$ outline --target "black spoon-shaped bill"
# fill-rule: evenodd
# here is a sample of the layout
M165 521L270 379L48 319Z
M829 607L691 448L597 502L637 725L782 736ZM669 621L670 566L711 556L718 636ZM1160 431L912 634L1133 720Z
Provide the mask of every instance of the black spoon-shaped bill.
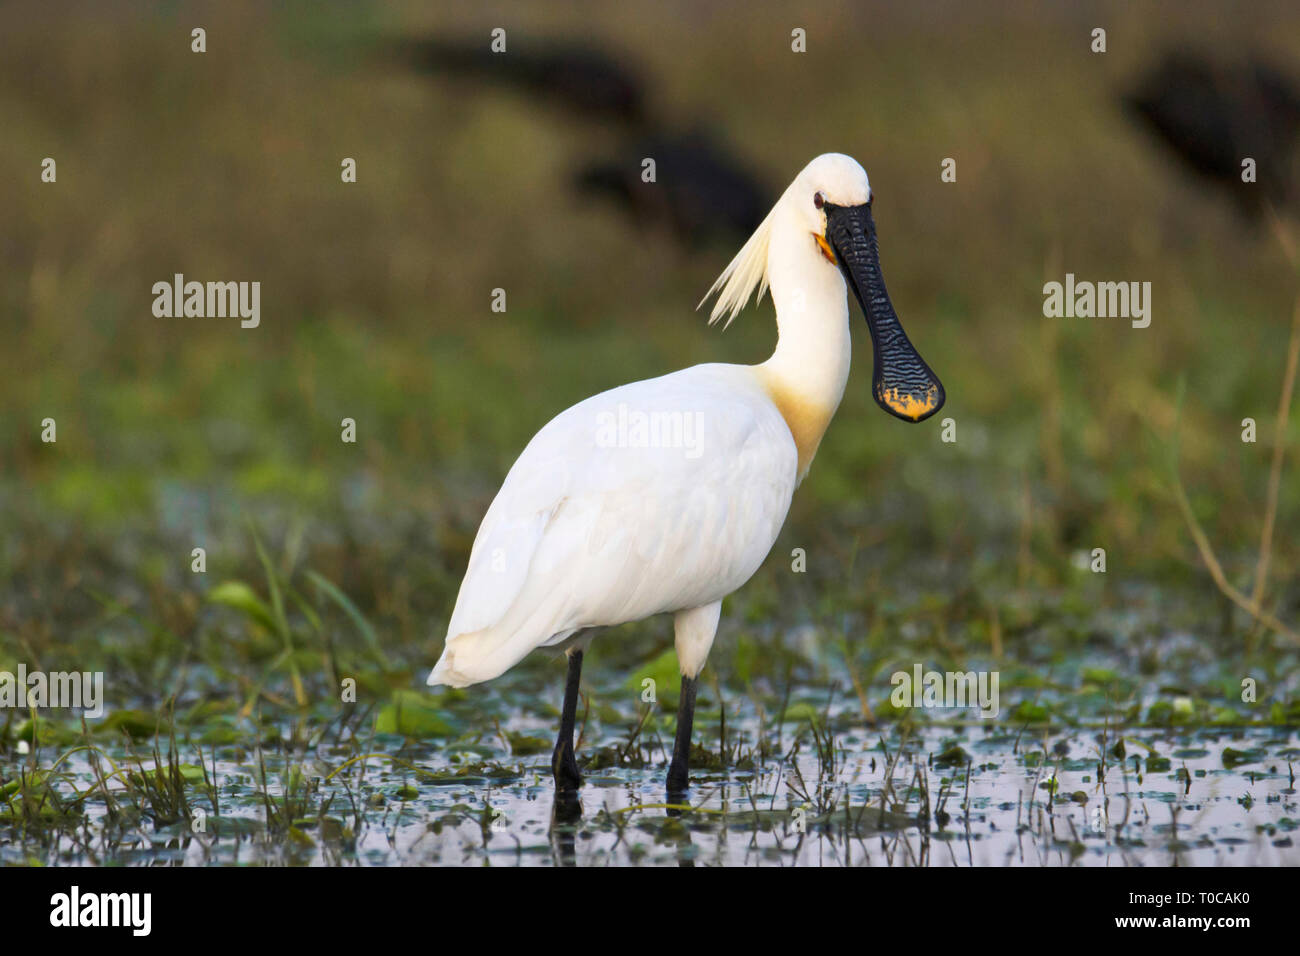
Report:
M891 302L881 273L875 227L870 203L852 206L823 205L827 221L827 237L848 284L863 310L873 342L873 394L877 402L886 412L908 422L920 422L933 415L943 406L946 396L941 382L914 348L903 329Z

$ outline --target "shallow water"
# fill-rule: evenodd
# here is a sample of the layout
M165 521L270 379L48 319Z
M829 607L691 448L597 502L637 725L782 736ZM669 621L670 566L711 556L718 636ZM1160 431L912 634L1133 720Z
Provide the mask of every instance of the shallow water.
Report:
M841 729L819 752L811 724L767 727L767 757L758 756L760 724L750 716L729 727L729 744L742 766L693 770L688 810L665 806L663 736L657 729L634 754L647 765L587 768L578 820L558 821L549 774L549 750L513 757L503 735L471 744L403 746L403 737L386 733L361 740L327 732L312 748L257 754L238 747L215 747L216 815L201 780L188 787L193 805L206 809L205 833L182 821L157 826L148 818L110 820L104 800L92 794L80 823L44 837L12 827L0 844L2 862L164 864L240 864L743 865L1267 865L1300 863L1295 843L1300 808L1290 767L1300 758L1300 737L1294 729L1133 730L1124 734L1125 760L1108 753L1101 777L1099 729L1041 733L975 725L919 727L900 748L898 727ZM58 790L69 798L96 785L87 751L66 758ZM273 806L289 790L306 800L293 826L269 826L261 785L263 764ZM541 746L544 727L539 719L517 713L501 733L524 750ZM629 737L612 729L582 743L579 759L614 753ZM853 723L852 707L822 718L827 727ZM126 751L111 745L105 752L120 764Z
M577 806L555 806L549 763L565 666L556 657L537 653L497 680L462 691L427 694L415 667L357 668L356 703L341 703L324 662L303 666L305 708L295 707L289 675L239 649L236 670L196 664L177 679L175 715L148 698L109 699L108 715L83 730L76 719L54 715L34 752L20 753L16 720L0 729L0 863L392 865L1084 865L1300 865L1295 833L1300 815L1292 768L1300 762L1300 712L1295 651L1277 651L1248 665L1227 645L1169 625L1148 610L1080 608L1022 628L999 660L939 651L915 620L925 615L925 596L895 604L882 628L843 614L844 631L750 625L722 637L701 682L695 724L691 790L684 805L667 805L663 784L675 726L677 667L671 645L649 626L594 645L584 667L578 757L586 779ZM891 703L891 675L915 668L997 672L1001 694L995 717L981 719L974 708L900 708ZM154 731L165 761L171 735L187 777L170 799L140 786L139 771L155 767ZM1246 674L1262 688L1258 702L1242 692ZM50 798L32 771L49 773Z

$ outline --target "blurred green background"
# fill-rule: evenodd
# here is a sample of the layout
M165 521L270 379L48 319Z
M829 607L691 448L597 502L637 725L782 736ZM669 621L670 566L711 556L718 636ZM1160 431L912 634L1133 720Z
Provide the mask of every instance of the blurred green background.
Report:
M501 25L513 50L548 40L596 44L640 74L662 123L706 127L763 179L772 201L809 158L834 149L857 157L873 180L884 269L898 314L949 392L944 415L912 428L881 414L870 399L867 336L855 318L855 366L847 394L769 563L737 602L780 628L877 604L905 588L925 588L970 646L1070 594L1084 609L1133 602L1237 646L1243 624L1214 593L1170 490L1169 452L1182 380L1181 464L1192 505L1236 586L1249 590L1263 514L1273 423L1297 278L1268 229L1250 225L1123 114L1119 94L1169 47L1261 54L1294 71L1300 60L1300 10L1294 3L1217 4L718 4L221 4L3 6L0 19L0 661L92 664L129 652L143 693L229 622L202 595L225 577L257 578L253 526L283 572L315 567L357 602L409 676L436 659L476 525L515 455L547 419L592 392L703 361L760 362L776 340L768 301L723 332L692 310L739 242L683 243L571 188L573 166L609 145L611 130L497 85L422 76L383 55L393 37L482 37ZM1119 319L1044 319L1042 284L1069 271L1082 279L1151 281L1154 321L1142 331ZM191 279L261 281L261 328L241 331L236 320L153 318L151 285L179 271ZM1285 622L1297 620L1296 468L1282 484L1269 604ZM1106 578L1079 570L1079 554L1106 548ZM808 550L809 575L788 574L791 548ZM190 573L190 548L207 548L208 575ZM1108 53L1089 52L1092 27L1108 29ZM340 183L342 157L358 160L358 183ZM807 29L808 54L790 52L791 28ZM1240 441L1242 418L1259 422L1259 444ZM58 184L39 181L43 157L57 159ZM192 27L207 29L207 53L190 53ZM956 419L958 442L940 442L940 418ZM357 444L339 441L342 418L357 420ZM944 157L957 159L957 183L939 181ZM57 444L40 442L45 417L57 419ZM507 289L508 312L489 309L495 287Z

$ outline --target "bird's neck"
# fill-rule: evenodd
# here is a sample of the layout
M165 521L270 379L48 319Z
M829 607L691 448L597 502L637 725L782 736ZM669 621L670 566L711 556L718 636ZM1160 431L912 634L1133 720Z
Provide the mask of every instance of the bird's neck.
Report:
M779 338L772 358L757 367L767 392L787 422L798 450L798 478L803 479L844 393L849 373L851 354L846 285L838 269L824 258L811 235L798 228L783 229L776 223L769 250L769 281L777 318Z

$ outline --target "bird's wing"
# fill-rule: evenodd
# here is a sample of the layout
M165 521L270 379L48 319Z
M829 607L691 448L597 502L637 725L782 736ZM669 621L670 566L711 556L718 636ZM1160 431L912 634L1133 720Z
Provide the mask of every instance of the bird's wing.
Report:
M694 607L720 599L744 583L763 562L783 523L796 482L797 451L785 421L745 366L707 365L610 390L566 410L541 429L514 464L480 527L448 630L447 648L430 678L430 683L471 683L497 676L537 646L556 641L579 629L636 620L658 612Z

